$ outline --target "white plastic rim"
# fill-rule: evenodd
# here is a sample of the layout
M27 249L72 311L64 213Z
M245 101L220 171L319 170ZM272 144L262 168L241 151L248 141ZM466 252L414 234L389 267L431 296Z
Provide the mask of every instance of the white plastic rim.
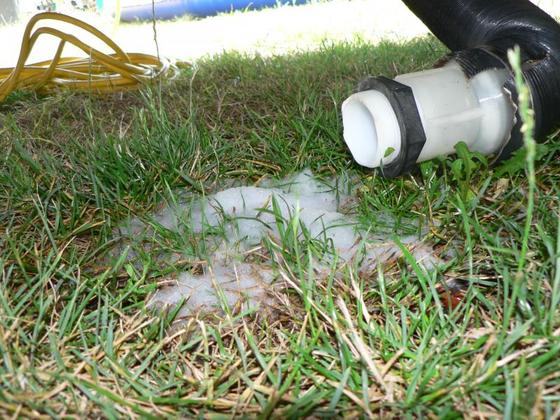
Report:
M375 90L370 90L352 94L342 105L342 114L344 130L343 137L350 150L355 161L362 166L372 168L391 163L401 150L401 133L396 115L391 105L385 95Z

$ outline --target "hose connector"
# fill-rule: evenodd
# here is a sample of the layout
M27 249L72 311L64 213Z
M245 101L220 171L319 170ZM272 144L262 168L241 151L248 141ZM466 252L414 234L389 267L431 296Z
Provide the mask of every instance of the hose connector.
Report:
M425 71L401 75L392 80L382 77L367 79L359 85L358 92L349 97L342 105L342 113L344 128L344 139L357 163L370 168L381 167L384 176L391 178L410 171L418 163L439 156L454 153L456 144L464 141L470 149L487 155L498 153L508 140L515 121L515 107L504 84L510 71L499 63L470 76L461 62L451 59L442 67Z
M362 87L343 104L344 138L357 162L369 167L381 167L384 175L388 177L397 176L410 170L416 163L453 152L456 144L462 140L472 150L488 155L495 155L495 162L508 158L523 145L522 123L518 113L518 97L514 75L507 63L507 51L517 46L521 52L522 74L529 89L535 122L533 135L536 140L544 140L560 123L560 24L528 0L403 0L413 13L423 21L437 38L453 52L445 66L432 70L398 76L394 81L411 89L417 111L403 111L391 101L391 96L374 86L371 78L365 82L366 90L370 89L385 95L392 106L392 112L387 110L382 99L376 99L376 104L364 98L378 95L364 93ZM400 142L394 140L394 134L385 138L383 124L394 125L395 118L399 122ZM414 128L417 114L420 119L425 137L423 146L417 151L423 137ZM384 78L376 78L382 84L387 84ZM390 121L381 123L385 117Z

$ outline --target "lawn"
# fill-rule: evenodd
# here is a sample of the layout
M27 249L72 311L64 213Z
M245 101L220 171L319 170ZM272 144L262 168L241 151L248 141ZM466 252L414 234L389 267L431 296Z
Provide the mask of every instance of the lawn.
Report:
M499 166L470 153L422 164L416 172L391 181L355 165L342 140L340 105L362 76L391 75L428 68L447 51L433 37L371 45L360 41L326 44L316 51L267 58L230 53L201 60L172 82L110 97L64 93L42 98L25 92L14 93L0 108L0 392L1 417L158 417L162 416L205 417L355 417L360 416L505 417L558 418L560 414L560 190L560 144L557 133L536 148L534 183L528 181L525 151ZM397 235L401 220L413 225L417 236L433 245L434 253L448 256L446 264L433 270L422 269L407 252L390 266L364 275L348 264L338 268L326 279L317 279L310 268L311 244L292 253L293 244L280 244L284 257L274 261L276 272L292 286L282 292L286 298L270 313L252 312L196 317L171 330L173 314L153 314L144 305L162 277L174 274L148 258L139 265L123 258L106 259L114 245L114 230L126 217L148 215L163 200L182 192L197 193L214 191L233 179L250 184L267 177L281 178L307 168L322 176L340 175L357 180L357 206L361 219L373 223L380 213L391 215ZM526 211L534 198L534 212Z

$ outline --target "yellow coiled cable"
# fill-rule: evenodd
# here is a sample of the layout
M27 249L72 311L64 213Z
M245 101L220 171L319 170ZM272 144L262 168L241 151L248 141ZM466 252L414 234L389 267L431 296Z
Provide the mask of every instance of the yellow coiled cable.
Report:
M43 91L49 91L60 87L82 91L111 92L135 88L157 78L173 78L177 73L177 67L169 61L148 54L136 53L126 53L112 40L96 28L76 18L58 13L47 12L35 15L31 18L26 27L17 64L14 68L0 68L0 103L14 90L28 89ZM33 31L34 26L41 20L54 20L66 22L90 33L105 43L114 53L106 54L89 46L73 35L48 27L41 27ZM25 64L38 38L45 33L60 39L56 52L52 60L44 61L27 65ZM87 58L71 57L61 57L66 43L73 44L87 54Z

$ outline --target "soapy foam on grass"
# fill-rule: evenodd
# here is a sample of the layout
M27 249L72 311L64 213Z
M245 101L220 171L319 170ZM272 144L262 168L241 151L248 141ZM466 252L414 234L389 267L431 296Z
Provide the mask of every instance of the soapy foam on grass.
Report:
M229 188L206 197L200 197L167 205L154 215L150 225L135 217L119 230L124 240L138 246L141 238L156 238L161 231L174 233L184 240L189 238L211 252L202 258L200 272L184 271L176 275L157 291L148 302L149 308L172 308L183 302L177 316L181 318L200 311L218 310L226 306L230 308L254 309L271 302L271 294L276 276L271 259L260 262L250 261L251 249L259 248L266 239L282 246L283 241L314 241L326 252L315 259L314 269L325 274L331 271L333 264L356 263L362 273L375 271L377 267L402 255L401 249L385 234L371 233L361 224L352 208L353 198L352 190L340 180L324 183L314 178L309 170L280 182L268 182L258 186L241 186ZM399 238L420 263L429 268L438 263L431 247L418 241L415 237ZM155 242L143 241L142 250L147 253L153 253L155 260L165 265L172 265L187 254L192 258L192 247L181 252L169 253L156 251ZM135 251L128 255L132 259L139 258Z
M202 274L192 274L188 272L181 272L171 286L160 288L148 303L149 307L165 309L169 307L173 307L184 302L177 314L177 318L183 318L198 310L212 310L226 304L228 308L233 308L242 303L246 309L256 309L259 304L269 302L268 290L274 278L273 269L257 264L232 261L228 264L214 257L212 263L205 268Z

